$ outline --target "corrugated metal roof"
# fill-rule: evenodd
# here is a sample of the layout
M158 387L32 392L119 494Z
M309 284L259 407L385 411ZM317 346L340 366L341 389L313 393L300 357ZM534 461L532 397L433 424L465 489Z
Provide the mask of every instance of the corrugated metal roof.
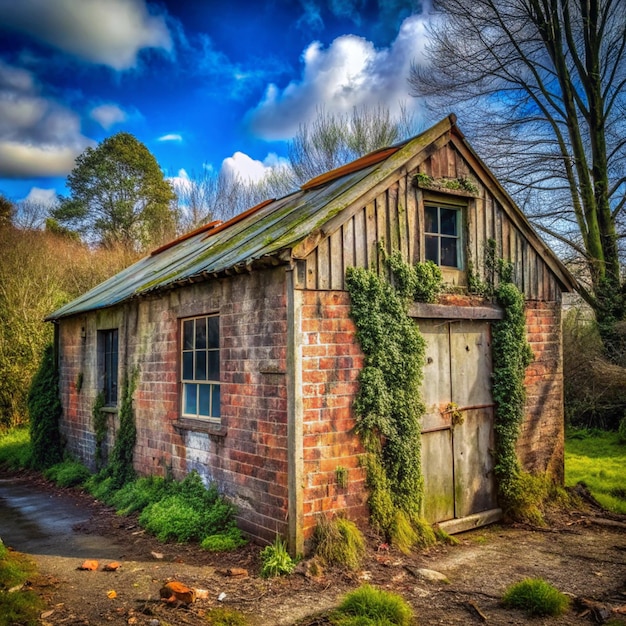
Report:
M367 167L333 177L325 185L299 191L280 199L261 204L222 224L199 229L161 247L146 257L49 315L46 319L53 320L115 305L134 297L207 276L220 274L231 268L248 266L265 259L278 258L281 252L290 248L364 192L370 186L361 182L383 164L377 162Z
M407 161L455 126L456 117L451 115L415 138L393 147L380 150L309 181L302 189L280 199L262 203L223 223L212 223L189 233L157 249L151 254L49 315L46 320L57 320L64 317L112 306L136 297L208 277L222 274L230 269L251 267L257 264L286 262L293 247L313 233L319 232L327 221L398 171ZM558 260L550 253L551 262L557 264L557 270L569 274Z

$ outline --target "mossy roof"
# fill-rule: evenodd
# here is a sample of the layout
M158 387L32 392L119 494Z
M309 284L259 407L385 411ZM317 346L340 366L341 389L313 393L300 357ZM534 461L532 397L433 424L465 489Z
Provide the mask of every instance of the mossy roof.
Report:
M215 222L188 233L157 249L150 254L49 315L46 319L51 321L70 316L116 305L131 299L192 282L268 264L289 263L291 250L313 232L319 231L328 220L356 202L372 188L393 174L410 159L455 125L455 117L451 115L423 133L398 145L377 151L309 181L299 190L282 198L264 202L223 223Z

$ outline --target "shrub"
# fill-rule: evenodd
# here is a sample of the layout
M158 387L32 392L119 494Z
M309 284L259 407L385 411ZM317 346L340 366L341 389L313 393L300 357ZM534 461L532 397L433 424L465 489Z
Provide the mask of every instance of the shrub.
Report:
M30 430L32 453L31 464L36 469L46 469L62 461L62 448L59 427L59 420L62 413L62 406L59 398L58 377L54 360L54 354L52 345L48 345L45 349L39 369L33 377L27 400L30 420Z
M194 539L200 539L203 533L203 523L202 513L189 504L179 495L172 495L147 506L140 515L139 522L147 531L155 535L159 540L164 542L171 539L181 543L190 541Z
M150 504L160 501L167 493L168 486L164 478L155 476L149 476L140 478L123 486L119 491L115 491L110 498L110 504L115 507L118 515L128 515L136 511L141 511Z
M79 461L68 459L51 467L44 472L44 476L49 480L54 482L61 487L70 487L83 485L91 476L91 472Z
M331 618L332 624L339 626L409 626L413 618L413 611L406 601L399 595L374 588L368 585L365 585L346 595L335 613Z
M286 544L277 536L273 544L266 546L261 552L262 565L260 575L265 578L291 574L295 568L296 564L287 551Z
M528 578L507 588L503 598L503 603L506 607L524 610L530 616L557 616L563 614L569 606L569 598L560 592L549 583L540 578Z
M365 544L362 534L355 524L349 520L342 517L337 517L330 519L325 515L320 515L316 524L314 539L316 544L315 553L328 564L334 564L344 566L354 570L358 569L365 553Z
M619 423L618 430L618 439L621 444L626 444L626 416L623 416Z
M201 547L206 550L212 552L220 552L234 550L244 545L248 542L242 535L238 527L233 524L229 529L222 533L209 535L201 541Z

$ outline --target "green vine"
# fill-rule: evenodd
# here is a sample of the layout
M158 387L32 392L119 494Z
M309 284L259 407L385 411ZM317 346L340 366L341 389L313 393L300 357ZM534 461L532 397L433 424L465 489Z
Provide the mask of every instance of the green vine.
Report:
M137 436L135 418L132 402L132 397L136 388L138 370L136 368L129 377L126 373L122 385L122 396L119 414L120 423L114 447L111 453L109 464L106 473L112 477L112 489L118 489L135 478L135 473L133 465L134 450Z
M55 366L53 345L48 345L44 351L41 363L32 381L28 394L27 403L29 415L29 426L31 442L31 466L36 469L46 469L62 461L63 457L63 449L59 425L62 412L62 407L59 397L59 382L57 370Z
M526 338L526 327L523 295L513 283L502 282L496 290L496 300L504 310L504 318L495 322L493 326L492 354L493 360L493 395L495 406L495 473L497 478L500 500L505 508L517 499L520 486L521 466L516 454L516 445L524 415L525 395L524 381L526 368L533 359L533 354Z
M357 337L365 356L365 365L359 376L359 389L354 405L357 421L356 429L367 452L364 462L367 473L367 483L370 491L369 502L372 524L403 550L420 541L420 532L424 527L420 514L423 495L423 481L420 458L421 434L421 417L425 409L421 397L422 370L424 365L425 343L416 325L408 315L408 304L414 300L419 272L402 261L399 252L382 258L392 275L393 284L372 270L350 267L346 274L346 283L351 299L351 316L357 326Z
M108 424L107 413L102 410L105 405L105 399L104 392L101 391L96 397L92 409L93 424L95 435L95 449L96 467L99 471L103 465L105 460L104 445L107 436Z

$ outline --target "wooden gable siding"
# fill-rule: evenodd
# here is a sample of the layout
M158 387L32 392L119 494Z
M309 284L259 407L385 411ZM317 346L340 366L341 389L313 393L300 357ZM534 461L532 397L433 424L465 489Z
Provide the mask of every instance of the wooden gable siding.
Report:
M561 289L557 278L488 188L480 183L470 166L451 141L424 159L418 168L405 173L398 172L398 178L376 197L370 199L327 236L301 261L297 288L317 290L344 290L345 268L352 266L378 268L377 242L384 240L387 251L400 250L404 259L414 263L423 259L423 244L424 200L448 197L453 203L467 202L464 239L465 249L465 270L470 262L475 270L482 274L485 244L488 239L496 240L498 254L513 263L513 279L529 300L559 301ZM437 191L415 187L413 180L418 171L436 179L470 177L478 183L478 196L462 191L441 190Z

